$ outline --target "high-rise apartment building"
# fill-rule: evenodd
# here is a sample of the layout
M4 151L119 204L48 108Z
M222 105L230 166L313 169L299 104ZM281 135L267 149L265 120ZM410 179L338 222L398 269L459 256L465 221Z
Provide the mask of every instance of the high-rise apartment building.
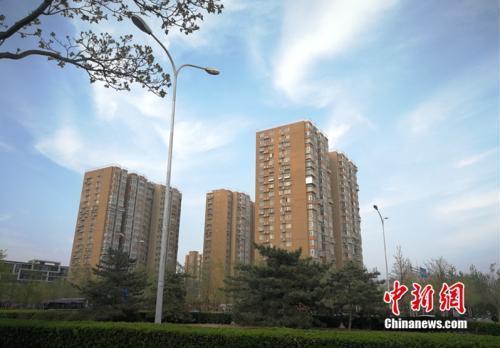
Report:
M331 186L327 138L309 121L299 122L257 132L256 137L256 165L255 242L288 250L302 249L302 255L323 262L335 262L333 226L333 203L331 197Z
M342 267L349 259L363 265L362 251L359 206L358 195L359 188L357 182L357 167L344 154L337 152L330 152L331 185L332 189L334 232L334 236L336 241L335 250L337 267Z
M235 266L240 263L251 263L253 256L253 225L254 205L249 196L243 193L230 191L225 189L220 189L207 193L206 199L205 224L203 258L202 285L202 294L208 303L215 304L225 303L225 296L219 289L224 286L224 278L232 274Z
M160 261L161 243L161 238L165 197L165 185L154 184L154 193L150 233L149 237L148 262L148 270L158 275ZM182 194L176 188L172 188L170 192L170 224L167 236L167 244L166 267L167 271L172 272L176 271L178 248L178 241L180 224L181 206Z
M184 271L188 276L185 281L186 283L186 297L187 301L192 302L199 300L200 292L200 287L202 264L202 255L197 251L189 251L189 253L185 256Z
M127 171L117 167L110 167L87 172L84 177L71 257L70 262L70 269L73 274L83 268L88 269L97 265L108 248L116 249L119 245L122 221L125 210L125 193L127 177Z
M144 266L151 270L158 269L159 258L155 254L159 247L158 236L161 232L161 224L163 213L163 205L165 190L164 186L152 183L142 176L127 171L118 167L107 167L85 173L81 195L70 264L70 272L73 277L82 272L86 272L97 265L106 253L109 248L126 251L136 261L138 266ZM171 262L173 256L175 269L177 253L177 242L179 230L181 195L178 190L172 189L171 201L172 205L171 211L172 215L169 233L169 241L168 248Z
M200 278L201 274L202 260L202 254L201 254L197 251L189 251L189 252L185 257L184 269L185 273L195 279L196 279Z
M152 185L145 177L132 173L127 175L127 182L124 199L125 207L121 229L121 243L120 248L128 253L130 257L136 260L137 266L146 266L147 261L148 243L152 210L153 192Z

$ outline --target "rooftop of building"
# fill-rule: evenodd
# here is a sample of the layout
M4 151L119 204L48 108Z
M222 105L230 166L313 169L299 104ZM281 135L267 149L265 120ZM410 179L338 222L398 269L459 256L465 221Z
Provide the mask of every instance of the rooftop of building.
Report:
M108 169L113 168L115 168L121 170L125 170L127 173L127 175L131 175L140 177L145 179L149 182L153 184L158 185L165 187L165 184L161 183L148 179L148 177L144 174L133 171L123 166L116 164L111 164L107 165L93 168L91 168L85 171L85 174L91 173ZM181 192L178 188L174 187L171 188L175 190L177 190L180 194Z
M214 189L208 192L207 193L207 194L212 193L219 191L224 191L233 193L237 193L245 195L249 197L252 202L253 202L251 195L249 193L245 192L238 191L233 189L225 188L220 188L218 189Z
M305 120L301 120L290 123L285 124L269 128L265 129L259 130L256 132L257 134L268 131L283 128L289 126L295 125L303 123L309 123L315 127L318 128L314 123L313 121L308 119L303 119Z

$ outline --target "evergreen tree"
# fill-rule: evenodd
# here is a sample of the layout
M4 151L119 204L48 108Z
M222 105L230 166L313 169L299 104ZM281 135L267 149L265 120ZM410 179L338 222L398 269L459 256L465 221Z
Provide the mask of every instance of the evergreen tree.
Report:
M183 273L178 273L168 272L166 275L166 280L164 288L164 294L163 298L164 302L163 311L163 316L167 322L184 322L189 318L186 303L186 275Z
M134 269L135 261L129 258L128 254L119 250L108 249L106 256L101 261L98 266L93 269L94 277L86 282L81 288L82 293L87 299L94 309L103 310L115 310L128 317L136 313L142 300L142 296L146 286L146 273L138 271Z
M324 293L322 303L328 308L338 313L343 313L347 312L349 316L348 328L350 329L352 325L353 314L357 310L365 314L370 314L377 313L379 309L383 307L383 297L382 292L379 286L380 282L376 280L379 272L370 273L364 268L352 262L347 262L343 268L338 270L330 269L323 280Z
M313 319L312 315L320 301L321 297L320 282L325 268L309 259L300 259L301 249L291 252L281 249L259 245L255 245L256 248L263 257L263 262L255 265L238 265L235 276L229 278L226 282L226 290L233 299L233 317L236 322L244 324L255 325L301 327L311 327Z

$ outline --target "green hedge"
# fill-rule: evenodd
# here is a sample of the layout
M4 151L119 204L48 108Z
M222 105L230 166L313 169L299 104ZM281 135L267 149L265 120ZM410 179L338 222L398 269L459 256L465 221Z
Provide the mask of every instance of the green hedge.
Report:
M275 328L212 328L170 324L160 325L145 323L61 322L46 322L31 320L13 320L1 319L0 324L0 334L2 347L46 347L49 342L51 347L182 347L271 347L276 348L287 347L381 347L385 348L398 347L498 347L500 343L497 336L484 336L454 333L417 333L368 331L306 330Z
M189 324L231 324L232 320L232 315L227 313L213 312L191 312L180 318L173 318L167 316L166 321L170 323ZM144 322L154 322L155 315L154 311L139 311L139 313L142 318Z
M0 319L25 319L48 320L81 320L82 312L77 310L40 310L11 309L7 310L0 310Z
M18 309L10 309L6 310L0 310L0 319L23 319L46 320L71 321L81 321L85 320L102 321L119 321L120 317L113 317L113 313L108 311L103 312L84 310L40 310ZM231 324L232 320L231 314L227 313L205 312L191 312L191 319L186 322L198 324ZM468 332L476 334L500 336L500 323L468 322ZM363 319L355 319L353 322L353 328L360 329L383 330L383 318L365 318ZM345 327L347 324L347 320L341 317L315 316L315 326L333 328L338 328L342 320ZM154 322L154 312L148 311L140 311L137 321Z
M0 319L24 319L47 320L72 321L84 320L105 321L124 321L124 319L109 310L105 311L77 310L35 310L16 309L12 310L0 310ZM212 312L193 312L188 314L184 323L196 323L203 324L207 323L216 324L230 324L232 321L232 314ZM136 320L126 320L129 321L135 321L154 322L154 311L139 311ZM166 321L174 322L171 318Z
M191 312L191 316L193 320L193 323L197 323L202 324L206 323L219 324L231 324L232 320L232 318L231 314L226 313L210 312Z
M468 322L468 331L472 333L478 334L482 334L500 336L500 323L494 323L474 322Z
M345 316L341 316L313 315L313 324L315 327L326 328L338 328L342 322L345 328L348 326L349 318ZM385 318L379 317L354 317L352 321L352 329L377 330L384 330L384 322Z
M106 310L30 310L18 309L12 310L0 310L0 319L26 319L55 321L80 321L84 320L101 321L122 321L127 320L120 311ZM143 318L138 314L135 318L130 318L126 321L141 321Z

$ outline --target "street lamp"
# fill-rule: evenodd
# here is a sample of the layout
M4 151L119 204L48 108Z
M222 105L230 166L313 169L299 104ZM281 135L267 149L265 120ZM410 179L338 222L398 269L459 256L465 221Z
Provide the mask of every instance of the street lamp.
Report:
M387 217L382 217L377 205L373 205L373 207L377 212L380 218L382 226L383 237L384 247L385 264L386 272L386 283L387 291L389 291L389 286L388 267L387 257L386 246L385 231L385 227L384 220L386 220L389 218Z
M211 75L218 75L220 71L211 67L203 67L191 64L183 64L177 69L170 53L158 38L154 34L146 22L136 15L132 15L131 20L140 30L153 37L156 42L161 46L167 55L173 71L172 96L172 103L170 127L166 181L165 201L164 205L162 229L161 240L161 248L157 292L155 316L155 323L161 323L162 318L163 296L165 270L167 238L167 232L169 227L170 217L169 205L170 199L170 192L171 170L173 143L175 114L177 79L180 70L186 67L190 67L202 70Z

